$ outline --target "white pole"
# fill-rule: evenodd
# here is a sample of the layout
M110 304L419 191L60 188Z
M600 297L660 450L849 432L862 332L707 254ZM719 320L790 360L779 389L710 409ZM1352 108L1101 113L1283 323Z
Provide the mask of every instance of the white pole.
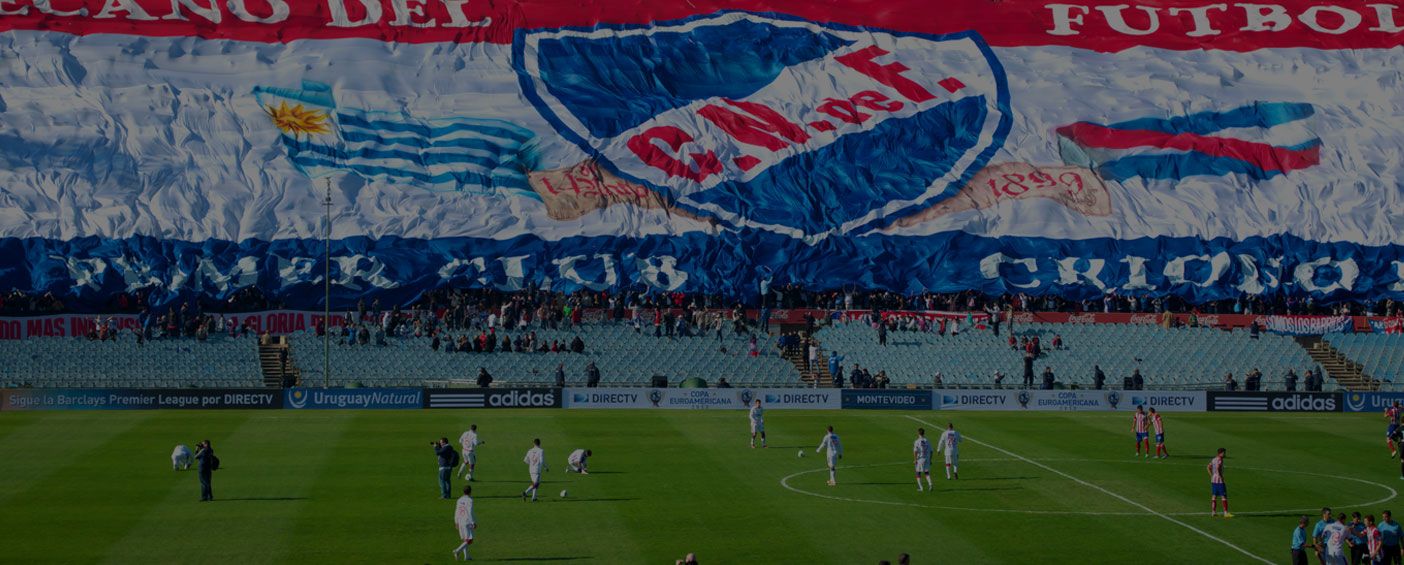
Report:
M330 336L331 332L330 323L330 263L331 209L332 204L331 193L331 178L325 180L326 191L324 203L325 209L325 262L324 285L324 318L323 322L324 330L324 388L329 388L330 368Z

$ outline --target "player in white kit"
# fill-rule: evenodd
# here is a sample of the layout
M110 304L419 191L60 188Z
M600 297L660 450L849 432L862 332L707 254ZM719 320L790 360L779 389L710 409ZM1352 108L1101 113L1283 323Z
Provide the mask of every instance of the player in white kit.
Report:
M465 477L469 481L473 481L473 475L476 463L476 447L484 443L479 437L477 433L476 424L471 424L469 430L461 434L460 441L462 449L462 462L458 474Z
M829 473L829 479L827 483L830 486L836 486L836 466L838 459L842 458L843 450L838 436L833 430L833 426L828 426L827 431L821 442L815 452L827 450L827 462Z
M954 474L954 478L958 479L958 446L962 439L960 433L954 429L953 423L948 423L948 428L939 439L936 449L937 453L944 451L945 459L946 478L950 480Z
M541 447L541 442L539 438L533 440L533 446L526 454L523 461L527 465L531 481L531 486L522 493L523 501L530 500L534 502L537 501L537 494L540 484L540 477L541 473L548 470L548 466L545 458L544 451Z
M591 450L585 449L575 449L568 457L568 471L582 474L589 474L587 467L588 458L593 455Z
M178 444L174 449L171 457L173 470L187 470L191 467L192 455L188 447L183 444Z
M921 478L925 475L926 483L926 487L934 491L930 474L930 468L933 449L931 444L926 437L924 428L918 428L917 433L918 435L913 445L913 451L916 480L919 492L923 490Z
M474 504L471 495L471 486L465 485L463 489L463 495L457 500L454 517L454 521L462 543L452 552L456 562L462 554L463 560L471 560L468 549L474 540L474 531L476 527L476 521L474 513Z
M755 448L757 436L759 436L762 448L766 448L766 438L764 426L764 421L763 410L760 399L756 399L753 406L749 412L749 418L751 430L751 448Z
M1327 525L1323 529L1322 534L1325 550L1319 557L1324 565L1348 565L1346 546L1347 540L1350 536L1350 530L1347 524L1347 514L1341 513L1338 520Z

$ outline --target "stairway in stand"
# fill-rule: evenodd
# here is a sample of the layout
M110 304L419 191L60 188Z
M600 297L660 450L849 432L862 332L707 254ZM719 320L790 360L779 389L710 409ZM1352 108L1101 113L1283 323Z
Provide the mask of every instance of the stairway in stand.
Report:
M1351 360L1319 336L1299 336L1294 339L1305 349L1315 362L1322 366L1330 378L1335 380L1342 387L1352 391L1379 391L1380 382L1366 374L1362 365Z
M285 381L290 382L295 386L301 386L301 377L300 370L293 366L291 359L291 345L285 336L269 336L266 341L260 341L258 346L261 371L265 385L270 388L282 388ZM282 362L286 357L287 363ZM289 376L290 380L284 378Z
M833 377L827 369L827 357L822 351L822 345L816 342L816 347L821 349L814 367L806 368L806 360L804 347L795 348L787 351L781 350L782 357L793 364L800 373L802 382L805 386L813 388L832 388L834 384ZM804 325L781 325L781 333L797 332L802 334L804 330Z

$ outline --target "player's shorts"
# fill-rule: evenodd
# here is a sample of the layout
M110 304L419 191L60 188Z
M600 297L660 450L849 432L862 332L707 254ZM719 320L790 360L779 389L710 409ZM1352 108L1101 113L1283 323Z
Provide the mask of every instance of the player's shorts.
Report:
M828 466L832 468L837 466L838 458L837 454L827 455L827 462Z
M1145 440L1149 437L1149 433L1139 432L1135 434L1137 443Z
M532 484L540 484L540 473L530 473L530 479Z
M917 460L915 464L915 472L920 474L921 473L930 473L930 463L929 459L922 458Z
M464 451L463 458L468 465L476 465L476 455L475 451Z
M947 450L945 453L945 461L946 465L951 466L958 465L958 452L954 450Z
M1164 434L1162 433L1157 433L1159 434L1155 434L1155 442L1158 444L1163 444L1164 442Z
M1227 498L1227 494L1226 485L1223 483L1211 483L1211 496Z
M1397 434L1399 430L1399 426L1396 424L1390 424L1387 429L1387 438L1392 438Z
M1322 558L1324 563L1327 565L1348 565L1349 562L1344 552L1337 554L1324 553Z
M763 422L751 422L751 433L753 434L764 433L765 431Z
M461 540L466 541L474 539L474 530L470 528L465 524L458 524L457 527Z

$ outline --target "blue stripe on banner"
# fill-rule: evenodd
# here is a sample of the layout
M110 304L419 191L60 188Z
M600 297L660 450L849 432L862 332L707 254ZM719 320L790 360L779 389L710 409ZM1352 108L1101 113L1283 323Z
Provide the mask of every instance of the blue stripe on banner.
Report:
M1309 117L1314 114L1313 105L1305 103L1273 102L1265 102L1222 112L1205 112L1165 119L1157 118L1142 118L1108 125L1109 128L1128 130L1149 130L1175 134L1188 133L1205 135L1229 128L1256 127L1269 128Z
M409 151L373 149L369 148L350 150L345 150L323 145L293 141L288 136L284 136L284 140L291 150L302 153L313 153L340 160L359 159L399 159L409 161L421 166L446 165L474 165L489 169L498 168L505 160L460 153L433 153Z
M412 180L428 184L445 184L454 183L460 186L482 186L492 188L512 188L526 190L532 190L525 176L520 174L513 175L503 174L493 175L471 172L444 173L435 175L392 168L367 165L339 163L329 160L301 155L296 155L291 157L295 164L304 167L326 167L352 171L372 177L385 177Z
M1096 170L1104 180L1121 181L1137 177L1148 179L1180 179L1196 175L1209 175L1220 176L1233 173L1243 174L1255 180L1265 180L1283 174L1280 170L1267 171L1246 161L1230 157L1214 157L1199 153L1183 153L1181 154L1133 155L1098 165Z
M337 112L337 119L339 124L375 130L412 133L427 137L436 137L464 131L475 132L490 136L524 142L534 137L534 132L499 120L476 120L468 118L462 118L447 120L450 124L437 127L421 124L398 121L368 119L351 113Z
M993 294L1016 292L1060 296L1073 300L1100 299L1107 290L1086 281L1067 282L1057 265L1065 258L1098 259L1106 262L1096 279L1118 293L1134 281L1153 290L1129 290L1130 295L1179 296L1193 302L1242 298L1241 282L1251 279L1265 285L1262 297L1311 297L1323 304L1348 299L1404 299L1404 282L1395 262L1404 260L1404 245L1370 246L1339 242L1316 242L1285 234L1234 240L1161 237L1071 240L1023 237L981 237L956 230L923 236L832 237L815 246L769 232L743 229L714 234L697 231L638 236L568 237L554 240L526 234L503 239L452 237L432 239L351 237L331 241L331 257L362 257L353 264L332 261L332 279L356 281L331 287L333 308L344 308L362 297L379 296L385 304L405 304L429 290L445 286L513 288L550 281L550 290L566 292L581 288L659 289L723 294L738 300L753 300L763 279L823 290L850 287L911 293L975 291ZM158 278L152 304L159 306L201 295L223 300L250 282L236 274L247 257L256 261L257 287L268 297L292 308L322 308L325 243L319 238L189 242L138 236L124 239L85 237L66 241L41 238L0 238L0 287L38 294L51 291L73 309L102 308L113 295L128 289L128 273L139 272ZM1192 259L1178 267L1184 279L1174 281L1166 272L1171 260L1225 253L1252 261L1232 261L1217 280L1208 278L1213 270L1208 260ZM1005 263L994 269L982 269L981 262L1000 257L1034 260L1033 266ZM1352 262L1357 269L1349 278L1342 269L1316 264L1322 259ZM482 267L465 267L440 275L446 265L482 257ZM287 270L285 261L296 258L315 266L309 270ZM72 262L100 258L104 269ZM228 276L192 276L209 267Z
M354 131L342 130L341 136L344 141L353 142L370 142L388 145L399 145L422 148L460 148L480 150L496 153L515 153L520 145L506 146L488 141L480 138L464 138L460 139L431 141L421 137L386 137Z

